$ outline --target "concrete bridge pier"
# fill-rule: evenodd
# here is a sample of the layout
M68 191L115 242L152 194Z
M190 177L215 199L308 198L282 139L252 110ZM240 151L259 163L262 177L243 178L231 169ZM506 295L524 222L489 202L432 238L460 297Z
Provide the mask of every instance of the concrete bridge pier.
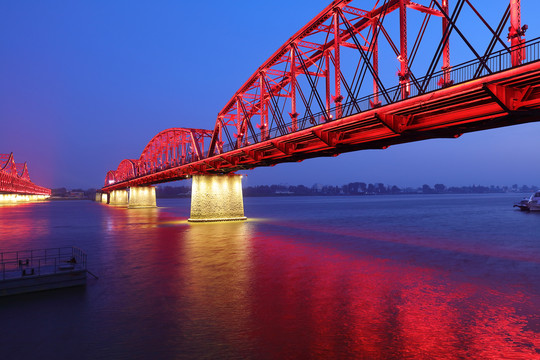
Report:
M95 202L101 202L101 194L100 192L96 192L95 197Z
M107 193L101 193L101 202L107 204L108 202L109 194Z
M0 194L0 204L7 204L16 203L17 201L17 195L15 194L11 194L7 193L5 194Z
M128 208L153 208L157 207L156 202L156 194L154 186L145 186L141 187L132 187L129 189L129 193Z
M120 190L116 190L112 191L109 195L109 205L118 206L127 206L128 204L128 192L125 188Z
M7 193L4 193L0 194L0 204L15 204L27 202L35 202L47 200L49 196L45 195L35 195L23 194Z
M191 209L189 221L194 222L233 221L246 220L244 214L241 175L193 175L192 180Z

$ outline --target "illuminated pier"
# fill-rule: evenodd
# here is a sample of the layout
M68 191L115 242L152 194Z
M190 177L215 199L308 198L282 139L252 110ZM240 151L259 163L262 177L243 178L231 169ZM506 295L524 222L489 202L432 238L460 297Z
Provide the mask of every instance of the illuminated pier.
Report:
M0 194L0 204L13 204L29 202L34 202L47 200L50 197L47 195L35 195L13 194Z
M151 186L146 186L142 187L132 187L129 189L129 193L128 208L149 208L156 207L156 196L155 187Z
M112 191L109 195L109 203L110 205L121 206L127 206L128 204L128 192L129 191L121 189L123 190L118 190Z
M191 210L189 221L194 222L226 221L245 220L243 204L243 197L241 180L242 176L238 175L216 176L218 175L194 175L192 179Z

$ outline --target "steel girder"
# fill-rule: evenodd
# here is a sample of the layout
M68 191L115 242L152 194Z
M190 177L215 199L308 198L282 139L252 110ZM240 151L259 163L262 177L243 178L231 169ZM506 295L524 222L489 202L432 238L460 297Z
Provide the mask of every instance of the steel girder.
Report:
M331 121L381 105L379 98L383 96L388 104L392 99L379 75L379 42L385 39L395 50L400 70L397 75L400 86L401 99L407 98L411 92L410 83L409 55L407 51L407 9L414 9L426 14L426 19L433 15L443 18L443 30L449 25L442 12L448 12L447 0L443 1L442 10L438 10L431 4L427 6L404 0L375 1L372 9L364 10L351 6L351 0L341 0L333 2L324 10L294 35L261 66L234 95L218 115L209 149L209 156L219 154L273 138L285 135L325 122ZM400 14L400 30L397 42L393 40L384 26L384 17L397 10ZM368 101L368 107L358 103L358 94L367 72L372 79L374 94ZM349 58L356 57L357 71L352 77L343 71L342 56L346 50ZM445 53L445 66L449 69L449 42L444 45ZM362 77L358 72L358 68L362 69ZM395 43L401 44L399 50Z
M521 26L520 0L511 0L496 26L490 25L475 6L468 0L424 0L422 4L406 0L373 0L369 9L360 9L353 4L366 5L367 1L335 0L304 26L263 63L231 98L218 114L213 131L204 130L204 136L210 137L207 150L191 148L192 157L185 161L178 161L178 156L165 156L164 147L174 146L176 137L149 143L143 154L153 154L124 165L126 169L108 173L105 186L106 191L131 184L147 184L169 181L200 173L222 173L321 156L334 156L342 152L371 148L385 148L390 145L434 137L455 137L462 133L510 124L532 121L531 111L536 111L538 96L536 78L529 80L530 90L525 89L526 80L519 83L512 83L504 73L514 74L514 68L528 63L529 74L537 74L540 42L536 41L525 42L524 36L527 26ZM491 40L487 48L479 51L469 42L459 21L462 10L468 7L477 16L480 25L489 30ZM432 17L440 20L440 37L429 55L420 49ZM472 61L452 66L450 60L450 37L459 41L474 57ZM388 66L380 67L381 58L386 62L393 61L399 72L388 74ZM463 102L448 101L433 102L439 92ZM509 47L501 36L510 19ZM430 65L417 65L416 57L420 52ZM517 95L523 105L515 112L516 102L507 97ZM416 15L420 28L411 28L410 23ZM382 45L390 51L390 55L380 51ZM430 103L433 109L425 113L426 103ZM471 83L477 84L474 91L469 89ZM413 46L409 46L409 38L414 39ZM504 118L508 120L486 122Z
M244 84L233 96L218 115L208 153L213 156L299 131L314 126L399 101L431 91L448 87L454 83L450 61L450 35L455 34L470 50L479 62L474 78L494 72L486 62L494 52L495 45L500 42L512 58L512 66L518 66L526 57L523 37L528 26L521 26L520 11L520 0L512 0L496 32L469 0L455 0L455 8L450 12L449 0L431 0L421 4L406 0L373 1L371 10L363 10L351 5L352 0L335 0L276 51ZM459 28L457 20L464 6L470 7L479 19L493 34L493 40L482 57ZM428 69L413 69L413 63L418 52L431 17L440 17L442 26L439 46ZM397 77L398 86L390 87L384 84L389 74L379 73L379 44L384 41L393 51L398 68ZM407 15L411 9L423 16L422 24L416 34L410 31ZM384 20L393 12L398 12L399 31L396 39ZM502 24L506 23L510 14L511 22L508 37L512 43L508 48L501 38ZM347 50L348 61L357 64L354 76L344 70L342 57ZM363 97L358 96L368 82L372 82L373 94ZM410 34L415 35L413 48L407 47ZM436 66L441 66L442 71L436 72Z
M206 157L205 148L212 134L211 130L180 128L172 128L162 131L154 136L146 146L138 159L126 159L120 162L117 169L108 172L105 179L105 187L115 184L137 179L146 175L158 173L165 170L173 168L200 160Z

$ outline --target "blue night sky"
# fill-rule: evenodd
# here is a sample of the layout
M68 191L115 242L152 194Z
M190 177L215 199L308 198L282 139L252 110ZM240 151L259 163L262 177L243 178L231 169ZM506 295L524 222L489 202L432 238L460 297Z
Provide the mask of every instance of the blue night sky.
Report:
M155 134L169 127L213 128L217 114L236 91L261 64L290 37L328 4L330 0L216 1L37 1L3 0L0 4L0 113L1 132L0 153L14 152L16 162L28 161L31 179L42 186L77 188L101 187L107 170L115 169L123 158L138 158L145 145ZM396 146L386 149L343 154L335 158L316 159L247 171L247 185L282 183L311 185L315 183L339 185L353 181L376 182L406 186L440 183L448 185L483 185L540 184L539 154L540 122L463 135L460 139L433 140ZM540 36L539 5L537 1L523 0L522 23L529 25L527 40ZM464 30L482 50L489 39L468 11L464 13ZM507 0L494 0L488 10L480 7L487 17L498 18L507 4ZM452 50L452 64L472 59L472 55L457 44ZM397 65L389 60L381 59L381 71L395 77ZM490 22L496 28L498 19ZM364 4L357 1L350 5Z

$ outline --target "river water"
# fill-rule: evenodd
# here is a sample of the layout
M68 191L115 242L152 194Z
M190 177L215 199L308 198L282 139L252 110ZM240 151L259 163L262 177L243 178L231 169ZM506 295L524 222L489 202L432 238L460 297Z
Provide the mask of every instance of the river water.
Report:
M0 251L75 245L88 252L88 267L100 280L89 277L87 286L0 298L0 359L56 358L97 359L349 359L540 359L540 213L523 213L511 207L521 196L513 194L459 195L245 198L246 222L189 224L189 199L158 200L159 208L129 210L86 201L65 201L0 207Z

